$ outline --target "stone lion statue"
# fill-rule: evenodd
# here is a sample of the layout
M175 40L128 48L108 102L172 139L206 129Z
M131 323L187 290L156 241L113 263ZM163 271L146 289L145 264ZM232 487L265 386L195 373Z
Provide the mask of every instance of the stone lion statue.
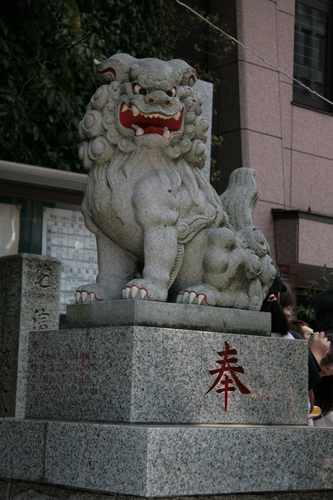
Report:
M205 146L208 124L201 116L201 97L195 93L196 71L182 60L163 61L151 58L137 59L125 54L117 54L102 62L94 61L95 74L101 85L92 97L78 129L82 143L79 152L80 159L89 173L82 209L87 228L96 235L99 271L96 282L78 287L75 302L109 301L118 299L164 301L246 309L259 310L276 273L270 255L268 243L259 229L253 226L251 212L257 201L258 192L253 169L241 168L232 173L227 191L220 197L200 172L205 162Z

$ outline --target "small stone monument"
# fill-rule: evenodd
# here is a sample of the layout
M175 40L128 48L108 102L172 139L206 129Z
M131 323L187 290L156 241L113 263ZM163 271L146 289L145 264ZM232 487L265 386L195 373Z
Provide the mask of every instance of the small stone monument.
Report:
M38 255L22 254L0 258L0 416L5 417L14 416L25 417L25 397L29 331L45 331L51 329L57 329L59 325L60 285L61 264L58 260Z
M101 85L92 98L80 127L81 145L80 156L89 175L82 209L87 227L97 236L99 271L97 282L81 286L76 293L76 303L67 307L67 330L33 331L29 337L29 357L25 420L4 419L0 426L0 478L36 482L23 490L39 498L53 484L52 498L65 498L55 487L88 490L95 499L99 492L143 497L220 496L228 494L287 491L332 489L333 435L329 429L308 429L308 348L306 342L272 339L270 314L260 312L261 303L276 273L265 237L253 224L251 214L258 197L253 169L241 168L232 173L227 191L219 197L202 174L207 125L201 116L201 97L195 93L196 72L183 61L139 60L120 53L101 63L95 60L95 72Z

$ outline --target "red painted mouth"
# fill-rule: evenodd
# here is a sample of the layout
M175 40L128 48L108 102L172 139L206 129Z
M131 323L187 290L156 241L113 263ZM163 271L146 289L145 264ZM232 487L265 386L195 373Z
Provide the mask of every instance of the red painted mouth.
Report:
M134 104L130 108L123 102L120 107L119 114L120 122L123 127L133 129L136 137L148 134L155 134L163 136L165 139L169 140L172 132L181 130L183 115L183 110L178 112L171 117L160 113L142 114Z

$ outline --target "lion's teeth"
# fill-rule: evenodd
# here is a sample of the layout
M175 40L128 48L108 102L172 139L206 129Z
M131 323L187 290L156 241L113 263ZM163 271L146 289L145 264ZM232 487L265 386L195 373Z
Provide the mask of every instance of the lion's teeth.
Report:
M137 107L133 104L131 107L132 113L135 118L139 115L146 117L146 118L157 119L170 120L168 119L172 118L177 121L178 121L181 115L181 111L179 111L174 115L171 117L163 114L157 113L147 114L141 113ZM123 112L127 111L129 108L124 102L122 110Z
M134 117L138 116L140 113L139 109L134 105L132 105L131 110L132 108L132 113Z
M166 126L164 129L163 137L167 139L170 139L170 134L171 136L170 132Z
M142 128L135 124L132 124L131 126L135 131L135 136L139 136L144 135L144 130Z

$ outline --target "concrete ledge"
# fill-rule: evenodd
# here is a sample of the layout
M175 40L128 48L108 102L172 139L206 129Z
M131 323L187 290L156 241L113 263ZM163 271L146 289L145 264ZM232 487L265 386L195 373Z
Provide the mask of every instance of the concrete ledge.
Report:
M0 422L1 439L0 444L0 478L7 479L36 480L39 474L39 482L74 488L147 497L163 497L280 491L329 490L333 488L332 464L333 460L333 433L331 429L285 426L157 426L112 424L16 421L5 419ZM41 446L44 440L44 425L46 430L45 444ZM34 474L29 470L34 463ZM16 442L17 452L12 448ZM23 445L26 452L20 452Z
M67 328L109 326L143 326L219 332L236 333L249 335L270 336L271 328L271 318L269 313L262 312L184 304L180 304L134 300L121 300L106 302L98 302L91 304L76 304L67 306L66 324Z

